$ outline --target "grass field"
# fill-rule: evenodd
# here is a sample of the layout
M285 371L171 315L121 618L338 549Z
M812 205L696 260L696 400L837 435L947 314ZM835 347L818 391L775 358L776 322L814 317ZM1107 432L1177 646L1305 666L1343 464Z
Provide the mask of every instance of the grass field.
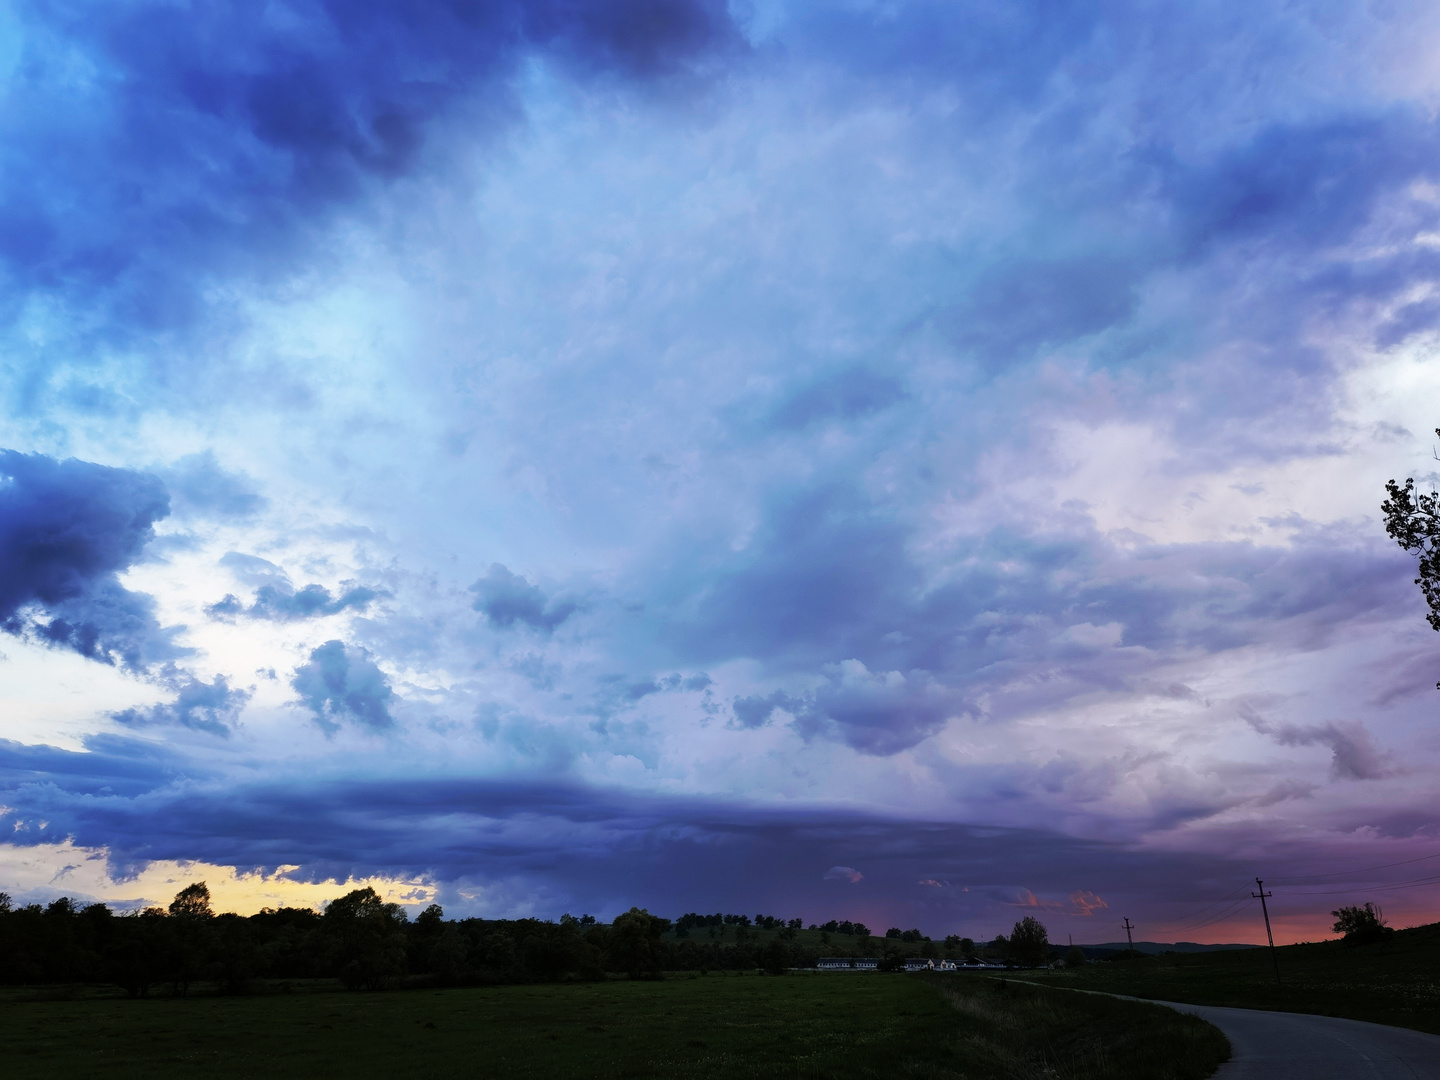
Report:
M1032 976L1038 981L1177 1002L1282 1010L1352 1018L1440 1034L1440 923L1401 931L1376 944L1348 947L1337 941L1281 947L1278 951L1281 984L1277 987L1269 949L1151 957L1092 964L1076 971L1049 972Z
M0 1040L10 1074L31 1077L151 1077L179 1071L208 1077L398 1075L415 1078L465 1076L504 1078L653 1077L965 1078L971 1080L1015 1080L1057 1075L1076 1080L1197 1080L1210 1075L1229 1050L1213 1027L1162 1008L991 982L971 975L923 976L852 974L771 976L713 974L651 982L612 981L603 983L375 993L328 992L270 996L10 1001L0 1007Z

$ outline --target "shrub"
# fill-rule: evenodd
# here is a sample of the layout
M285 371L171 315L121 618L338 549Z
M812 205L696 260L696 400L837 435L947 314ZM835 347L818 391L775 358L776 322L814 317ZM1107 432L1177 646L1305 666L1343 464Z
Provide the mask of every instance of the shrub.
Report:
M1368 902L1361 906L1345 906L1331 912L1336 920L1333 926L1334 932L1342 933L1347 944L1363 944L1379 940L1393 930L1385 924L1383 913L1379 907L1372 902Z

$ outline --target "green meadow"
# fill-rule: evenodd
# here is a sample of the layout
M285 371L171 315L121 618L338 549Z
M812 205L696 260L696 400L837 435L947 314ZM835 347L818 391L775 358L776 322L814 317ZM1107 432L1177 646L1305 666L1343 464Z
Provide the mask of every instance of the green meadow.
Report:
M1080 1080L1198 1080L1211 1074L1229 1053L1224 1038L1207 1024L1160 1007L1046 990L967 975L793 974L781 977L714 972L661 979L435 990L349 992L312 986L287 994L136 999L115 996L66 998L61 992L12 994L0 1009L0 1040L11 1075L30 1077L150 1077L180 1072L208 1077L402 1075L415 1078L470 1076L501 1078L782 1077L831 1078L915 1077L1008 1080L1054 1075Z

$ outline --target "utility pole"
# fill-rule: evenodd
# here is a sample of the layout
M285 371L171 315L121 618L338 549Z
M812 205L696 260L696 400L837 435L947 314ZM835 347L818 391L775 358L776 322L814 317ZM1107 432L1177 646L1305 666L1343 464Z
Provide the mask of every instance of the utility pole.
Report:
M1123 926L1127 933L1127 941L1129 944L1129 951L1134 952L1132 932L1134 927L1127 916L1124 920Z
M1252 892L1252 896L1261 900L1268 941L1274 965L1277 987L1281 984L1278 959L1273 940L1266 899L1273 896L1273 892L1266 892L1263 887L1263 881L1257 877L1256 882L1259 892Z

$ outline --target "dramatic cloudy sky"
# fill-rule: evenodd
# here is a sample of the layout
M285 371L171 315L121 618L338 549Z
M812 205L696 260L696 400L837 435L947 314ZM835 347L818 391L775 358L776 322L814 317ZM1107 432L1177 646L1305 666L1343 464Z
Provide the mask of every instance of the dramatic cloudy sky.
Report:
M713 0L295 0L289 3L15 0L0 21L0 886L17 898L161 899L204 876L223 906L318 902L357 880L461 914L729 910L991 937L1028 912L1075 940L1114 941L1128 915L1151 940L1255 940L1263 934L1246 880L1273 882L1281 940L1321 935L1336 904L1377 900L1399 925L1440 917L1439 651L1407 556L1386 538L1378 510L1387 478L1432 475L1440 398L1440 11L1431 3L748 2Z

